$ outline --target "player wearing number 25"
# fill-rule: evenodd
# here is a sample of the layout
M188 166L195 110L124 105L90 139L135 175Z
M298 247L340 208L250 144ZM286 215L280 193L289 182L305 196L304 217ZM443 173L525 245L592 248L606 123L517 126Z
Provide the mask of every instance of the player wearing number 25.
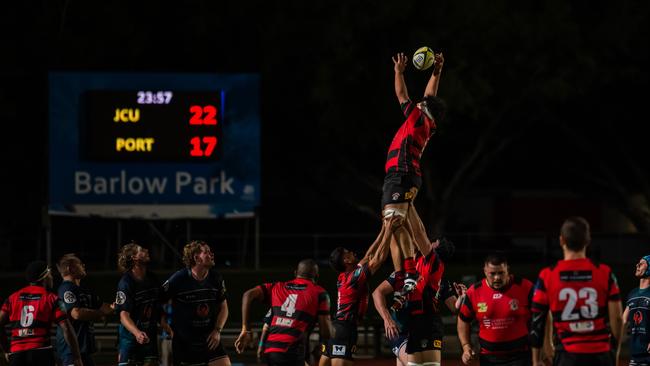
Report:
M65 340L70 348L75 366L82 365L76 336L73 328L68 319L61 299L51 291L53 280L50 267L44 261L35 261L27 265L26 276L29 285L12 294L4 303L0 312L0 329L4 330L4 326L9 323L11 330L10 365L14 366L21 365L55 365L53 350L50 341L50 331L53 323L57 324L62 328Z
M266 283L248 290L244 294L242 298L242 330L234 345L238 353L242 353L247 346L252 343L252 335L249 320L249 308L252 300L260 300L272 306L271 322L268 337L265 343L265 356L269 366L304 366L304 348L308 340L308 329L312 329L318 320L322 342L328 342L331 332L330 309L330 302L328 294L325 289L315 283L318 277L318 266L314 260L310 259L300 261L296 271L296 278L290 281L284 282Z
M622 309L619 289L616 279L609 266L592 261L586 257L586 249L591 241L589 223L582 217L569 217L562 225L559 239L564 258L551 267L544 268L540 273L535 289L532 308L533 316L531 335L531 341L533 349L533 365L542 365L540 349L542 345L547 312L551 312L553 321L555 348L554 365L569 366L587 365L591 366L614 365L615 361L611 351L611 343L620 344L622 325L621 315Z

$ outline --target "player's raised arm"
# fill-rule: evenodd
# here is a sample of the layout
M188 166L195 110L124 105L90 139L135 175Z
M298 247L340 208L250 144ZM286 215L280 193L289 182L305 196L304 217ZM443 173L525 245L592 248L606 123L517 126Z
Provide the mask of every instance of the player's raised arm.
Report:
M393 232L394 226L397 221L397 217L394 216L387 220L384 220L380 234L369 248L364 257L359 263L363 264L368 261L368 268L371 274L374 274L381 266L387 257L390 249L390 244Z
M434 55L434 64L432 74L429 80L425 89L424 97L432 96L436 96L437 94L439 83L441 73L444 62L444 57L442 53L438 53Z
M394 79L394 84L396 96L400 104L406 103L409 99L408 93L404 78L403 73L406 67L408 61L408 57L403 53L397 53L392 59L394 66L394 70L395 74Z

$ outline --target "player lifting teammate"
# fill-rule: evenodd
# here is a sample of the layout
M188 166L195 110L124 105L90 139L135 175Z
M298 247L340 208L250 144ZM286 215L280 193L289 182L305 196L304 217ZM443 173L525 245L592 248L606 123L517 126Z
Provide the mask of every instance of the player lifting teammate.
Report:
M575 366L586 365L595 366L614 365L611 349L611 336L619 343L621 339L621 303L619 290L616 279L609 266L594 262L586 257L586 250L591 240L589 225L587 221L580 217L569 217L562 225L559 238L564 258L552 266L542 269L535 287L532 306L532 318L531 341L534 366L542 365L540 348L543 342L545 325L548 311L552 313L554 331L556 340L554 366Z
M398 218L392 217L384 222L381 232L377 239L368 249L364 257L360 261L353 252L341 247L335 249L330 256L330 264L339 274L337 282L338 296L336 317L333 322L334 334L320 360L320 366L328 365L330 359L333 366L353 365L353 354L356 350L357 336L357 328L360 321L366 313L368 304L368 278L378 270L386 258L390 247L389 242L394 236L381 234L389 233L393 230L392 226Z
M191 365L230 366L230 360L224 349L221 340L221 332L228 316L228 307L225 295L225 285L221 276L214 268L214 255L207 243L200 241L193 241L185 245L183 252L183 261L187 267L178 271L170 277L163 286L166 296L172 300L172 313L174 317L172 324L173 335L172 340L172 356L174 360L174 365Z
M391 246L391 257L396 271L403 268L406 273L404 288L405 292L411 291L415 286L418 276L415 267L415 249L412 238L405 226L401 225L406 220L407 212L415 209L411 204L422 184L420 161L423 152L429 139L435 132L444 115L445 106L442 100L436 97L442 68L444 61L442 53L438 53L434 57L433 71L425 89L423 100L417 104L412 102L408 94L403 74L407 64L408 59L403 53L399 53L393 58L394 68L394 85L396 96L406 119L395 135L389 148L385 168L385 175L382 198L382 214L385 220L393 216L398 218L397 227L395 233L397 245Z

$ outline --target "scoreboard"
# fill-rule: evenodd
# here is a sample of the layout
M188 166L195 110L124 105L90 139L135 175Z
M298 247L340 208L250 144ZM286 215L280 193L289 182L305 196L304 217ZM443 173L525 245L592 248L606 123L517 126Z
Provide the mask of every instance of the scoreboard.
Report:
M222 129L225 100L225 92L220 90L199 92L172 90L150 90L108 91L95 90L84 93L84 104L87 110L83 133L82 158L93 161L181 161L196 162L217 160L221 157Z
M48 210L49 214L154 219L236 217L251 217L260 203L261 178L260 155L259 74L170 73L136 73L52 72L49 76L49 201Z

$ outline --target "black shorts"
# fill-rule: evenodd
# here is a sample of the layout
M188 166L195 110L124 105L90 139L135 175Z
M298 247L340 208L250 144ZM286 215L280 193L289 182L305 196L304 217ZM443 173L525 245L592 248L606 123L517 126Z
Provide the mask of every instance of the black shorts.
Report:
M326 356L333 358L340 358L349 360L353 360L353 354L355 353L358 336L358 334L356 322L346 321L333 321L332 323L334 330L334 337L329 340L327 349L326 350Z
M442 336L435 325L434 318L429 315L412 315L409 321L408 332L408 339L406 349L407 355L430 350L442 350Z
M45 348L43 349L35 349L17 352L11 354L9 358L9 366L29 366L36 365L55 366L55 360L53 350L52 348Z
M383 185L382 204L382 208L389 204L409 202L413 199L411 191L412 188L416 188L419 190L422 184L422 178L414 174L409 174L392 172L386 174Z
M481 354L479 357L480 363L481 366L528 366L532 365L532 356L530 352L523 352L514 354L498 356Z
M218 359L228 357L223 346L223 342L221 342L213 351L208 348L207 342L203 342L194 344L180 339L180 337L174 337L172 340L172 356L174 365L208 363Z
M271 352L264 355L268 366L304 366L305 362L304 357L304 353L298 354L299 353L289 352L284 353L278 352Z
M584 365L595 366L614 366L615 362L613 354L611 352L593 353L571 353L563 351L556 351L553 362L553 366L580 366Z

